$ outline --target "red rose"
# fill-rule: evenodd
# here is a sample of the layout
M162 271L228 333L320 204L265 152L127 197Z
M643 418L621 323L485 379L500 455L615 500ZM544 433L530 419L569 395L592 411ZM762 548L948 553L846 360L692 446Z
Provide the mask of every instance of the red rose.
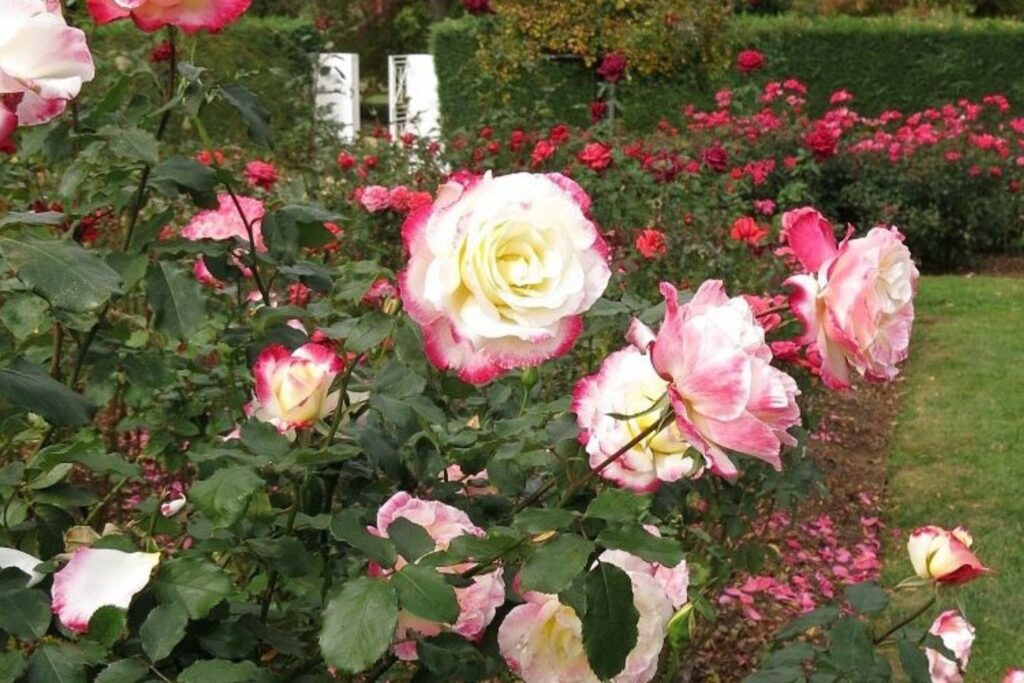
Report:
M716 142L710 147L705 149L702 153L702 159L707 166L714 171L720 173L724 172L728 167L729 159L729 155L726 149Z
M590 113L592 122L596 124L604 119L608 111L608 105L604 101L597 100L590 103Z
M467 12L473 15L479 15L494 12L490 5L490 0L463 0L463 4Z
M337 158L337 162L340 168L345 169L351 169L356 163L356 158L350 154L343 151L338 154Z
M737 56L736 66L739 71L743 73L751 73L760 70L764 65L764 56L760 51L752 49L742 50Z
M831 126L822 121L816 121L811 130L805 137L805 142L817 160L822 161L831 157L836 154L841 133L838 129Z
M597 70L597 74L603 79L611 83L617 83L624 75L628 65L628 61L625 55L620 52L612 52L604 55L602 61Z
M756 246L760 242L768 235L768 229L758 225L754 219L748 216L743 216L735 221L731 227L730 236L733 240L746 243L752 246Z
M515 129L511 134L509 142L509 149L514 152L518 152L523 146L526 141L526 136L525 132L519 129Z
M595 142L586 145L582 151L578 154L579 161L590 168L596 171L604 170L610 166L612 162L612 158L611 151L601 143Z
M174 54L174 47L169 40L164 40L156 45L151 52L149 59L150 63L159 63L169 60Z
M647 228L640 232L635 241L635 247L645 258L652 259L668 252L664 233L655 229Z
M536 144L531 154L531 162L533 167L536 167L540 165L552 155L556 150L556 146L548 140L539 140Z

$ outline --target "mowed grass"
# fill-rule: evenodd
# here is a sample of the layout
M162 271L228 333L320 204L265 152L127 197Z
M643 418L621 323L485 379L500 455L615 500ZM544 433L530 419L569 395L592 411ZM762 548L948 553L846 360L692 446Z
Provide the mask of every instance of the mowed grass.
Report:
M912 573L905 549L905 535L916 526L934 524L949 528L962 524L974 534L976 554L996 572L961 589L967 617L978 631L966 680L983 682L998 681L1010 665L1024 668L1024 278L943 276L922 278L917 305L917 319L888 470L888 521L906 533L891 544L886 557L886 578L897 580Z

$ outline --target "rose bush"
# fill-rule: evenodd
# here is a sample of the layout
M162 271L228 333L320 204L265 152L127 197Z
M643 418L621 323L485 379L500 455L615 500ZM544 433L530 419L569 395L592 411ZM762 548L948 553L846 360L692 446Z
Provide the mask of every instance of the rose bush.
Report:
M872 380L891 379L908 346L916 269L893 228L877 228L841 243L798 190L767 191L784 159L746 158L733 140L707 140L707 118L689 112L690 138L666 123L652 139L625 142L567 128L502 134L490 127L441 143L379 132L351 146L321 150L313 172L281 165L267 146L272 134L255 93L173 58L153 63L142 35L136 60L120 70L99 68L104 89L84 90L72 116L17 133L0 173L2 186L0 344L0 603L0 674L8 679L238 681L364 679L490 680L514 673L524 679L647 681L672 672L710 631L719 592L762 554L741 539L776 506L792 504L813 480L798 401L851 367ZM764 667L797 680L808 662L825 675L892 674L876 647L895 646L908 673L965 658L940 623L929 638L902 618L887 627L869 622L888 602L878 585L850 580L844 591L850 609L814 604L789 635L818 627L827 637L789 645ZM911 536L912 588L931 592L925 610L960 584L985 572L964 531L927 527ZM179 30L218 29L244 11L246 3L91 2L98 21L129 17L145 31L164 25L171 56ZM40 43L0 40L1 73L59 44L79 44L47 3ZM218 149L206 123L234 107L255 149ZM761 119L733 119L725 94L717 117L746 127ZM163 79L159 89L132 89L135 78ZM801 87L779 84L795 111ZM785 279L815 305L783 295ZM835 135L828 130L812 147L823 155ZM66 79L87 79L80 59Z

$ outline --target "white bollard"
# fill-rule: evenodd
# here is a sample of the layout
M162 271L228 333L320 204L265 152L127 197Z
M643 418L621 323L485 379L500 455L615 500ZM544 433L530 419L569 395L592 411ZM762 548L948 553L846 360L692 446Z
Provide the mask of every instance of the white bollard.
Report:
M389 56L389 112L390 132L394 138L411 132L418 137L429 138L437 138L440 134L440 110L438 94L438 84L434 66L433 56L428 54L410 54Z
M339 126L339 139L352 142L358 134L360 127L359 54L349 53L321 53L317 55L315 79L315 106L327 119Z

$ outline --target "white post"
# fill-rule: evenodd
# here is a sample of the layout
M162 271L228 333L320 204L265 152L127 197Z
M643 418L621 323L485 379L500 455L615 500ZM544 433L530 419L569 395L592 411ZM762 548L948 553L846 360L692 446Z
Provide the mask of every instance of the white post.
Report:
M437 138L440 133L440 111L438 93L438 84L434 66L433 56L428 54L411 54L389 56L389 112L390 132L394 138L408 132L420 137Z
M315 106L331 121L339 125L339 138L345 141L353 141L357 135L360 127L359 56L353 53L322 53L317 56L315 79L316 87Z

